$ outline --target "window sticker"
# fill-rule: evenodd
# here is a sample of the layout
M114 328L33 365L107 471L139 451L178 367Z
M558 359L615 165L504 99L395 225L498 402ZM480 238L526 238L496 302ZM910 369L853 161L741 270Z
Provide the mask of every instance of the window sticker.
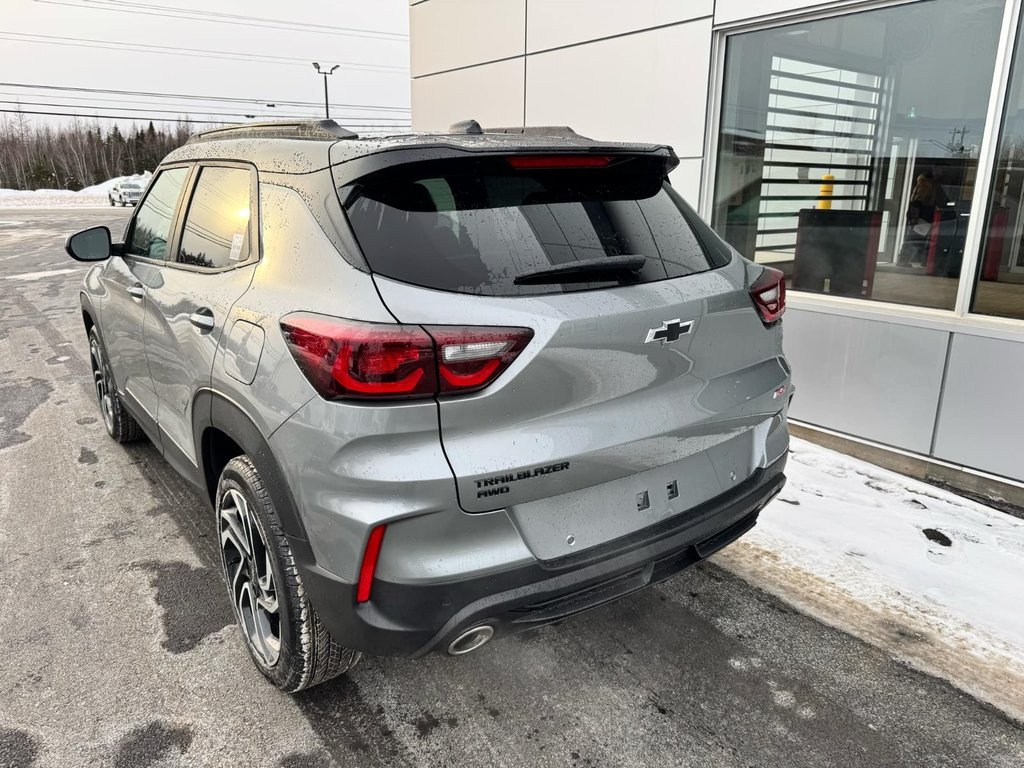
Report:
M232 238L229 259L237 261L240 260L244 237L244 233L235 233Z

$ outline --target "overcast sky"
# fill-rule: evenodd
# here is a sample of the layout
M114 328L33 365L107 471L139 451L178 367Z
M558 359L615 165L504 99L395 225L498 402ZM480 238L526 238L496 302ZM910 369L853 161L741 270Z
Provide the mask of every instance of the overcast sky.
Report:
M16 109L19 100L23 111L135 116L140 122L188 115L192 120L245 121L248 114L264 117L323 116L323 81L309 62L341 66L329 79L332 117L347 125L409 125L408 0L215 0L2 0L0 37L0 110ZM68 119L30 115L33 122Z

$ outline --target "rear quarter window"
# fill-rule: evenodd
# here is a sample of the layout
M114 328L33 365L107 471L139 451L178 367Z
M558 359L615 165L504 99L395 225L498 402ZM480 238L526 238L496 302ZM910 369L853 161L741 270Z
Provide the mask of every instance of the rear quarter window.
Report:
M211 269L222 269L248 261L250 252L249 242L251 187L251 171L245 168L211 166L201 168L187 211L175 261L180 264Z
M513 169L503 157L436 161L399 166L367 176L342 196L354 232L372 272L404 282L445 291L505 296L568 292L677 278L725 265L731 257L726 245L704 242L710 233L694 231L699 219L664 179L664 166L659 158L619 157L603 168ZM644 256L643 268L629 274L589 274L586 280L518 285L515 278L565 264L636 255Z

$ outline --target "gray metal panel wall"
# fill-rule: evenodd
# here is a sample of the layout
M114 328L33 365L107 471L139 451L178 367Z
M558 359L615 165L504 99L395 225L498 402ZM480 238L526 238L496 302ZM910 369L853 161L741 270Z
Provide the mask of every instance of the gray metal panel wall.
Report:
M785 350L792 367L797 391L790 414L795 419L918 453L929 454L947 348L947 332L837 315L790 307L785 317Z
M1024 482L1024 407L1021 402L1024 391L1024 343L957 333L953 337L941 410L936 430L935 457Z

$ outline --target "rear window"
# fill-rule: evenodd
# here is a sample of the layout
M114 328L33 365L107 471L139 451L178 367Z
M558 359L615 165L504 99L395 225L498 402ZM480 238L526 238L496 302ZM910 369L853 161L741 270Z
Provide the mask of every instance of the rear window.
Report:
M343 191L350 222L370 268L378 274L418 286L465 293L506 296L569 292L677 278L725 265L731 257L728 250L703 224L665 181L662 158L616 157L607 167L516 169L504 157L423 162L403 165L372 174ZM587 272L564 282L534 284L522 276L575 263L643 255L643 267L627 272ZM516 277L529 284L517 284Z

